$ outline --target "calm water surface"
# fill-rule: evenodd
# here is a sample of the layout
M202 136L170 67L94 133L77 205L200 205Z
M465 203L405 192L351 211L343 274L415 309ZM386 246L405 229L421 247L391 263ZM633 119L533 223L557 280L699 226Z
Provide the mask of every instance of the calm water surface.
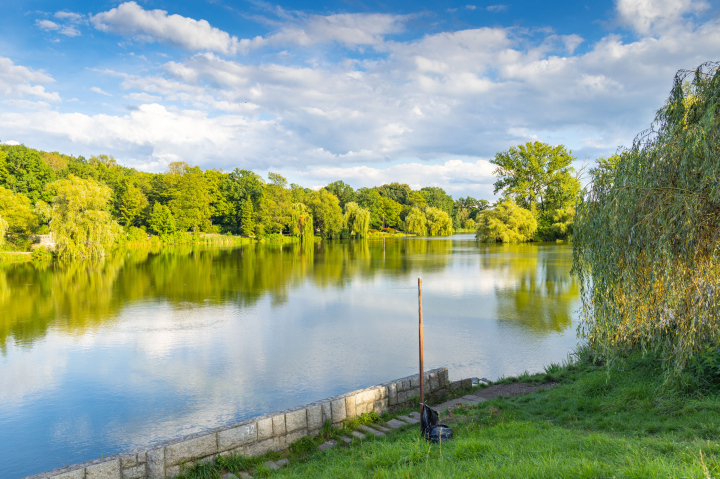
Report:
M12 479L111 454L417 373L417 277L424 277L425 368L449 366L451 379L475 376L491 378L542 369L544 365L565 359L576 344L574 320L579 302L578 282L570 276L571 247L566 245L477 245L471 235L457 235L449 239L402 238L361 242L327 242L302 249L299 245L252 245L241 247L181 247L121 252L99 264L78 263L38 267L29 264L0 266L0 478Z

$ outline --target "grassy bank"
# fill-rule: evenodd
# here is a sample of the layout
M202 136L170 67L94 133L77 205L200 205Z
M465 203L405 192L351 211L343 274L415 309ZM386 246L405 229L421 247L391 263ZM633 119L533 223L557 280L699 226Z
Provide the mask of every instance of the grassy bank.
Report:
M269 472L259 466L265 459L234 458L198 467L186 476L190 478L215 478L227 471L248 470L255 477L300 478L383 477L569 477L717 477L720 473L720 395L717 389L681 393L663 386L657 363L651 359L634 358L609 371L606 367L584 360L569 365L548 367L545 374L506 379L500 382L518 381L559 383L555 387L520 396L496 398L472 407L464 406L442 420L453 428L456 439L435 447L419 438L419 427L391 433L387 437L339 446L325 452L318 452L315 447L323 438L307 439L288 452L292 463L279 471Z

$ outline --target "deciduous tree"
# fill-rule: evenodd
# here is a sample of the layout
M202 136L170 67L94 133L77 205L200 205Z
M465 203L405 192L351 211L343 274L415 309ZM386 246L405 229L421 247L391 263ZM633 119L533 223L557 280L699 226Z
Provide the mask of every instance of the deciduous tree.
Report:
M489 243L501 242L506 243L514 243L530 241L537 228L537 221L530 211L519 206L513 200L506 200L496 205L493 209L483 211L477 218L476 240Z
M73 259L82 258L102 257L113 245L120 231L120 227L112 218L108 210L112 194L111 189L90 179L86 180L70 175L67 179L59 180L54 183L51 188L55 195L52 201L53 207L52 218L50 222L50 229L54 235L58 253L62 257Z

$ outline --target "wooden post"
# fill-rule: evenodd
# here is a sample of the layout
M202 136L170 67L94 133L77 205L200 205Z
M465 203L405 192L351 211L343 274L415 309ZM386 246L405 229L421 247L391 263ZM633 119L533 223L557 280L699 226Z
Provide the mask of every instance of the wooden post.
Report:
M418 278L418 291L419 313L419 367L420 389L420 394L421 412L422 410L422 406L424 403L424 379L423 356L423 322L422 299L422 278Z

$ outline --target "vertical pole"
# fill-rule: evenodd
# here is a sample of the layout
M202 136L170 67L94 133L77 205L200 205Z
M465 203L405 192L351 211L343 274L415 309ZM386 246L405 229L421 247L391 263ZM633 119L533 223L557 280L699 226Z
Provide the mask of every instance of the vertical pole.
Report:
M420 396L421 410L424 403L424 380L423 357L423 322L422 299L422 278L418 278L418 287L419 321L419 367L420 389Z

